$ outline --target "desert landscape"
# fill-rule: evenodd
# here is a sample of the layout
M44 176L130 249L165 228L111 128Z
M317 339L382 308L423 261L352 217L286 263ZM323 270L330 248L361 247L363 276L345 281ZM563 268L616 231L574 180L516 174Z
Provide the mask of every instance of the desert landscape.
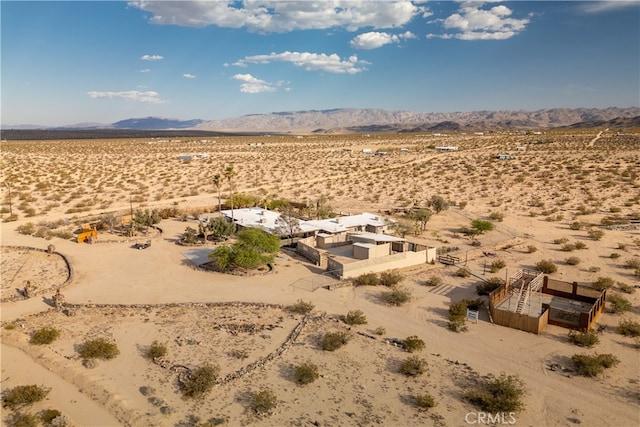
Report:
M640 129L595 128L390 134L221 136L85 140L2 141L2 235L2 425L23 425L31 417L44 425L97 426L275 426L416 425L455 426L474 424L548 426L635 426L640 424L640 342L619 332L621 323L640 327ZM313 285L321 270L290 248L280 250L270 270L242 276L200 269L187 254L194 247L179 245L187 226L197 230L201 215L217 215L218 205L231 198L263 206L282 199L337 215L371 212L400 223L411 223L414 207L432 210L424 231L410 232L406 238L461 258L470 274L462 274L458 267L433 262L395 271L410 299L399 306L385 303L386 286L355 286L349 280L331 289ZM556 267L549 277L607 290L607 307L597 322L597 344L586 349L571 342L568 330L551 324L538 336L492 323L484 297L475 290L485 279L505 277L519 269L535 270L543 260ZM102 229L93 244L75 242L75 234L83 225L147 209L160 211L162 219L151 232L129 236ZM487 423L486 411L470 398L502 373L522 383L519 408ZM468 321L458 333L449 327L451 306L462 300L478 298L483 302L477 322ZM611 354L617 361L593 377L580 374L573 355ZM5 405L8 390L31 383L49 391L44 398L32 404ZM116 349L105 361L83 356L88 341L100 340ZM210 389L189 395L190 379L207 370L214 374ZM489 221L492 229L471 237L462 232L476 220ZM55 328L55 339L45 344L34 343L34 335ZM298 377L300 366L313 367L317 374L305 385ZM342 348L326 349L327 334L341 336ZM431 208L434 195L448 202L439 213ZM211 251L221 243L208 242L195 248ZM58 289L65 299L57 308L54 296ZM410 348L407 341L423 341L424 348ZM131 248L142 241L152 243L144 250ZM348 322L350 314L362 321ZM29 281L29 299L23 292Z

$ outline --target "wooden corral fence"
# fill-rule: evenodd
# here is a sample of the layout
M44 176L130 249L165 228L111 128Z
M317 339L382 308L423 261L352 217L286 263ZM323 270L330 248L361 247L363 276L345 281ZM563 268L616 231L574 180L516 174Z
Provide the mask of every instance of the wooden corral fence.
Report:
M444 255L439 255L438 257L438 261L443 264L448 265L453 265L458 264L460 263L460 259L461 258L446 254Z

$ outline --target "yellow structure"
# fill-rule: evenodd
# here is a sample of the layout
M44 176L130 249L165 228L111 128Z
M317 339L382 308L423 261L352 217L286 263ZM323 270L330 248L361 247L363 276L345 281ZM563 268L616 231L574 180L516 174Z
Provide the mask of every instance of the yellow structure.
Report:
M77 239L77 243L84 243L82 242L91 243L98 238L98 234L97 229L98 221L90 223L82 224L82 230L78 234Z

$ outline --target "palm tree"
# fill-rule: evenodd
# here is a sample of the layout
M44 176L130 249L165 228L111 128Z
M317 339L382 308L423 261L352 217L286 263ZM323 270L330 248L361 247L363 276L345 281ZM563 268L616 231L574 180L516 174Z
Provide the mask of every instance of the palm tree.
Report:
M216 188L218 192L218 196L219 212L221 212L221 194L222 178L220 174L215 174L212 180L213 182L214 187Z
M231 216L232 222L234 221L233 200L233 193L232 195L233 188L232 183L232 179L236 174L236 173L233 168L233 165L228 165L225 169L223 173L224 177L226 178L229 183L229 198L231 205Z

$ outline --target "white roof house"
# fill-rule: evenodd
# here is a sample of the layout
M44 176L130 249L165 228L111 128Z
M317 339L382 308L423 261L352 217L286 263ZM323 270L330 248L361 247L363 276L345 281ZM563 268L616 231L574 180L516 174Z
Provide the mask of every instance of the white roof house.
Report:
M233 210L233 218L235 223L242 227L254 227L263 229L265 231L276 234L282 234L277 232L279 226L278 221L281 215L280 213L259 207L252 207L250 208L241 208ZM306 233L318 230L319 229L307 223L307 222L300 220L299 221L300 232ZM222 210L221 213L230 220L232 216L232 210Z
M378 228L386 225L384 219L377 215L365 212L360 214L339 217L327 219L306 221L308 222L306 223L312 225L325 232L333 234L352 230L356 228L369 226Z

